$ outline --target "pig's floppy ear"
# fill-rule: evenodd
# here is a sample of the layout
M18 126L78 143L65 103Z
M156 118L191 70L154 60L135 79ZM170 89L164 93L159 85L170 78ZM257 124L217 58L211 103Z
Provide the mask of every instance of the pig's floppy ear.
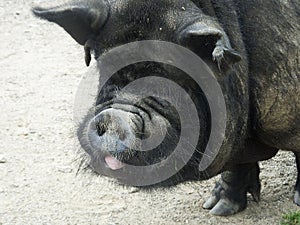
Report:
M179 33L179 43L189 48L194 51L202 57L210 57L218 64L219 68L224 64L229 65L239 62L241 60L241 56L237 52L231 48L228 38L224 31L215 27L211 27L198 23L190 25L184 29Z
M86 58L86 62L88 66L90 62L90 53L92 40L96 38L101 28L105 23L108 17L109 12L109 8L107 4L102 0L88 0L84 1L81 1L51 8L46 8L36 7L31 10L36 16L49 21L57 24L63 28L81 45L85 46Z

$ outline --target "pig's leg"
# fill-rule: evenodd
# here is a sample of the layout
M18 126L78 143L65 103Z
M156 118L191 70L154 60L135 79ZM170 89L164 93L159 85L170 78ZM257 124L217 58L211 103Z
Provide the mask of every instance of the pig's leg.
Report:
M214 215L223 216L231 215L239 212L243 210L247 207L247 192L251 193L255 201L258 202L260 198L260 191L261 187L259 179L259 173L260 171L258 163L250 163L236 166L230 170L222 173L220 181L216 185L212 193L212 196L207 200L203 206L206 209L210 209L210 213Z

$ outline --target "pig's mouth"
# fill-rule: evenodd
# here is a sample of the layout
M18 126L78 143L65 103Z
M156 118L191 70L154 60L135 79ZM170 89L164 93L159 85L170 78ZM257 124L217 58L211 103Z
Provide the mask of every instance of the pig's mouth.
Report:
M111 155L107 156L104 158L105 162L109 169L113 170L117 170L122 169L125 165L125 164L117 159Z

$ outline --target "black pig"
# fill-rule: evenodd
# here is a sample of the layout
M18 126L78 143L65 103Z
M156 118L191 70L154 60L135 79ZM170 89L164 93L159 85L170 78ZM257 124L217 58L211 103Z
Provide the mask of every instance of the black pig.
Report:
M230 215L243 210L247 205L247 192L251 194L257 202L260 196L259 165L258 161L269 159L275 155L280 148L295 152L298 169L298 176L294 201L300 205L300 82L299 68L300 64L299 44L300 40L300 2L296 0L281 1L277 0L193 0L154 0L148 1L126 0L89 0L76 1L53 8L34 8L33 11L36 16L56 23L65 29L79 44L84 46L86 65L90 64L92 52L97 60L106 52L116 47L130 42L148 40L158 40L170 42L186 47L199 56L212 70L223 92L227 116L225 137L218 154L209 167L202 171L199 165L210 135L211 115L208 102L203 91L196 82L183 71L162 63L154 62L142 62L127 66L115 73L98 95L93 116L87 116L77 132L82 146L90 157L90 166L98 173L117 178L122 181L122 177L117 175L119 170L124 170L124 165L147 166L163 160L170 155L178 142L181 128L180 119L175 107L167 101L153 96L140 99L136 94L128 93L120 97L117 92L135 79L151 76L164 77L177 83L189 94L197 109L199 120L199 140L192 158L176 174L161 182L160 185L171 185L182 181L207 179L221 173L221 180L216 184L211 197L203 206L215 215ZM162 124L166 130L167 135L159 146L151 151L139 152L137 138L144 139L161 131L156 124Z

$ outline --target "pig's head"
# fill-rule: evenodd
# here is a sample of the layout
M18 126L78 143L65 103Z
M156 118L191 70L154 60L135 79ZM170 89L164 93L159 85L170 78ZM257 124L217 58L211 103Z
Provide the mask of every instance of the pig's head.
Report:
M131 82L140 78L149 77L161 77L175 82L188 93L196 107L199 119L199 140L194 153L188 163L165 182L167 184L189 179L199 179L218 174L223 167L229 154L221 151L219 157L224 159L214 162L209 171L199 172L198 166L210 135L210 109L204 94L199 86L194 80L181 70L166 64L154 62L142 62L124 67L112 76L99 93L96 101L96 105L86 117L78 130L78 135L82 146L90 157L90 166L98 173L117 178L121 180L127 165L143 167L163 161L171 154L179 140L182 128L176 107L166 100L151 96L142 98L135 93L124 92L120 96L119 91ZM90 65L92 54L97 61L101 55L118 46L131 42L147 40L161 40L174 43L188 48L204 60L215 74L218 80L223 80L231 69L231 65L239 61L240 57L231 47L227 36L217 21L206 15L189 0L154 0L148 1L126 0L88 0L75 2L52 8L37 8L33 9L34 14L39 17L58 24L66 30L80 45L84 46L86 64ZM156 137L159 142L153 149L146 151L139 151L142 140ZM185 101L178 95L178 101Z

